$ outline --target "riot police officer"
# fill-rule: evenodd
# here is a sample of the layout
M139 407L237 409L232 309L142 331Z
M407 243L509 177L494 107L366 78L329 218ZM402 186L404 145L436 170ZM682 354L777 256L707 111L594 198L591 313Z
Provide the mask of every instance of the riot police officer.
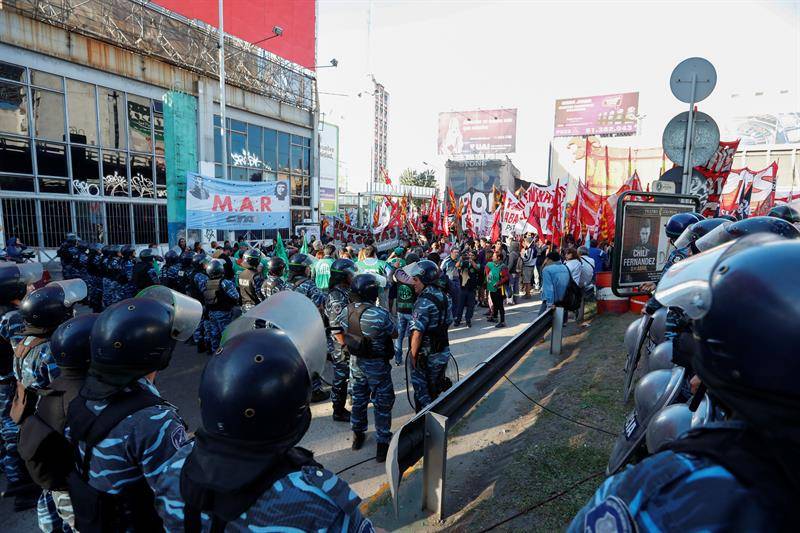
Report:
M175 343L188 340L202 318L202 307L197 301L161 286L153 286L140 293L137 297L121 301L103 312L93 326L90 339L91 359L89 374L77 398L70 403L67 420L69 439L79 452L75 474L67 477L77 529L82 532L131 530L138 531L162 530L162 523L155 509L153 489L167 462L187 440L185 427L174 407L163 400L153 384L156 374L168 366Z
M60 246L56 254L59 258L62 266L62 275L65 280L72 279L78 276L76 271L79 252L77 248L78 238L77 234L73 233L67 233L65 240Z
M159 277L159 283L171 289L180 291L180 287L178 282L179 276L179 272L181 271L180 256L175 250L170 249L164 254L165 266L162 270Z
M448 361L450 357L449 341L447 329L452 322L452 313L447 297L438 286L440 271L436 264L428 260L422 260L398 270L395 276L398 281L413 286L417 297L412 313L410 353L412 368L411 379L414 389L415 408L418 412L432 401L449 386L445 374Z
M654 455L605 481L571 523L570 531L700 530L713 531L790 531L796 527L792 512L800 495L798 448L800 444L800 387L797 380L800 309L795 303L800 299L800 241L788 240L761 235L742 238L683 261L680 269L665 272L655 296L665 306L681 308L692 320L693 342L691 349L693 366L708 394L728 415L727 419L689 431ZM746 286L751 293L744 297L742 291Z
M76 259L73 263L75 273L75 277L87 281L87 269L89 256L88 255L89 244L83 240L78 240L76 245L77 253Z
M135 264L135 247L129 244L122 247L120 253L121 254L119 284L119 295L116 301L128 298L132 298L137 292L137 288L133 278L133 272Z
M283 259L277 256L269 257L267 264L267 275L262 285L261 291L262 295L265 300L274 294L282 290L290 289L289 285L283 278L286 265Z
M354 262L349 259L338 259L331 264L330 275L329 292L325 298L324 311L324 321L327 325L329 353L333 366L333 378L330 395L333 406L333 420L343 422L349 422L351 413L345 407L350 369L350 357L344 341L347 327L347 318L346 313L349 302L350 285L356 270Z
M195 299L203 305L203 319L198 325L192 337L194 343L196 344L198 353L206 352L211 353L211 349L208 340L208 311L204 304L205 300L204 294L208 280L205 268L208 261L207 256L203 253L195 253L191 259L191 270L188 276L185 295Z
M193 265L194 253L188 250L181 253L179 261L180 265L180 268L177 273L176 290L188 296L189 286L193 272Z
M51 353L61 373L50 384L37 404L36 411L25 421L20 430L19 447L27 468L34 480L45 492L45 497L52 498L56 511L62 520L74 529L74 515L67 485L67 477L72 470L72 462L65 459L73 456L74 450L64 436L64 431L69 404L78 394L85 381L90 361L90 338L92 328L99 314L83 314L62 323L54 332L50 340Z
M321 369L325 350L321 345L317 351L318 360L297 345L284 331L270 328L240 333L225 343L221 352L210 359L202 375L199 394L202 424L192 445L181 448L158 479L159 507L166 529L189 532L234 530L329 531L374 531L371 523L359 511L360 500L345 482L317 463L310 451L296 447L308 429L311 419L310 407L311 375Z
M325 304L325 296L310 278L310 270L315 261L309 256L302 253L296 253L290 258L289 265L289 277L288 281L292 289L308 297L316 305L320 308Z
M87 262L86 267L86 276L85 280L87 284L88 296L87 302L94 312L100 312L102 309L102 267L103 257L102 253L103 247L100 243L93 243L89 245Z
M157 255L152 248L144 248L139 255L139 261L134 264L131 277L134 286L137 293L147 287L160 284L159 276L154 265L156 261L162 261L161 256Z
M218 349L222 332L233 319L233 310L239 303L239 294L233 281L225 277L225 263L219 259L212 259L206 266L206 274L208 278L203 293L204 303L208 318L206 322L206 344L213 354Z
M261 254L259 250L255 248L249 248L242 256L242 265L244 269L237 273L236 282L242 301L242 312L245 313L264 299L261 290L264 281L262 275L257 271L261 261Z
M25 326L19 306L26 293L28 285L41 279L43 271L42 263L27 263L23 264L3 263L0 266L0 443L3 447L4 455L2 462L3 470L6 477L6 488L3 497L15 497L14 510L21 511L35 506L38 489L32 482L19 454L17 446L19 427L11 418L11 409L16 389L16 381L14 375L14 348L24 337L23 332Z
M109 306L120 300L119 280L121 273L120 267L121 263L120 253L121 247L117 245L112 245L104 249L103 253L104 257L102 265L102 304L104 308Z
M346 316L347 329L345 335L348 350L353 357L352 372L352 403L351 426L354 434L352 447L355 451L362 447L367 427L367 410L370 398L373 402L376 433L376 461L380 463L385 462L391 435L391 414L395 398L389 360L393 357L394 351L392 340L398 336L395 324L388 310L375 304L378 297L380 286L374 275L370 273L357 274L351 284L351 303L347 306Z
M19 425L23 424L36 408L39 397L50 385L60 372L51 351L50 337L58 326L73 316L73 306L87 297L86 283L79 279L52 282L28 294L20 303L20 310L25 326L22 332L23 337L16 346L14 352L14 374L16 381L16 392L11 411L12 420ZM51 495L45 492L39 496L37 504L37 515L40 527L44 532L63 527L63 522L56 510Z

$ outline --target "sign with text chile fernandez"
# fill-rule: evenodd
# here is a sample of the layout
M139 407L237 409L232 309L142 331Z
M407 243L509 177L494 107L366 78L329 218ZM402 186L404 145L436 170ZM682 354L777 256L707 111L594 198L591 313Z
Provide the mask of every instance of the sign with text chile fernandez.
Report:
M289 185L287 181L247 182L231 181L212 178L193 173L187 173L186 202L186 219L187 229L210 228L222 230L246 230L290 228L290 213Z

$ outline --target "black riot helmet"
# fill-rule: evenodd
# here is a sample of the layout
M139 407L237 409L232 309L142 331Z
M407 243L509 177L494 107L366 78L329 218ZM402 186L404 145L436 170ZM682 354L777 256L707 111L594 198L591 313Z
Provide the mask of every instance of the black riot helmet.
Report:
M275 256L269 258L267 265L267 269L269 274L273 276L282 276L285 270L286 264L282 258Z
M419 261L419 256L418 254L413 252L408 252L410 253L407 253L405 258L407 266L409 264L415 263Z
M79 240L76 245L78 250L81 251L85 251L87 250L89 246L87 242L83 240Z
M100 243L96 242L95 243L91 243L88 248L89 254L92 255L96 255L100 254L104 251L105 247Z
M74 317L63 323L55 330L50 339L51 352L56 363L61 369L71 369L88 370L91 359L90 341L92 328L100 314L90 313Z
M205 253L197 253L192 256L191 264L193 268L196 272L200 272L204 271L207 260L207 257Z
M412 284L413 278L417 278L425 285L431 285L436 283L440 276L440 268L432 261L425 259L408 265L399 270L395 274L395 279L400 282L406 284Z
M185 269L189 269L193 265L193 261L195 254L191 251L187 250L180 255L180 259L181 267Z
M800 223L800 211L792 206L786 205L773 206L768 213L769 216L781 219L792 224Z
M205 268L205 272L209 279L220 279L224 277L225 273L225 263L219 259L213 259L207 263Z
M243 266L247 269L253 270L257 269L260 263L261 259L261 254L259 250L254 248L248 248L242 255L242 262Z
M66 234L65 240L69 245L73 245L77 244L79 238L77 234L71 232Z
M120 252L123 258L128 259L133 257L135 253L135 248L133 245L129 244L125 245L121 248Z
M0 304L6 305L16 300L20 300L24 298L27 290L27 285L37 282L42 278L43 271L43 267L41 263L26 263L18 264L9 262L0 264Z
M51 282L47 285L28 294L22 301L20 305L20 311L28 331L32 334L50 332L63 322L73 316L73 305L87 297L87 287L85 281L78 279L68 280Z
M675 241L685 231L687 227L699 221L698 220L694 213L688 212L681 212L683 213L678 213L671 216L665 226L665 232L669 239Z
M800 312L800 268L800 241L785 239L775 235L760 234L743 237L681 262L674 273L670 268L662 278L655 297L666 306L681 308L693 321L693 367L711 394L748 423L763 428L777 430L785 426L800 427L800 360L798 356Z
M737 222L738 220L735 216L728 214L722 214L717 217L718 218L719 218L733 222Z
M686 229L679 238L675 240L675 244L676 248L682 248L689 246L693 254L703 251L696 246L696 242L719 227L726 227L730 225L729 221L719 218L713 219L705 219L690 225Z
M307 275L311 266L313 265L314 261L311 257L303 253L296 253L289 259L289 270L292 275L297 276L302 276Z
M374 274L368 272L356 275L353 279L351 285L351 291L350 296L353 301L360 302L374 303L378 297L380 288L378 280Z
M175 264L180 260L180 255L174 250L170 249L165 253L164 258L166 266L170 266Z
M125 299L109 307L100 314L92 329L90 345L91 349L91 363L88 378L81 394L88 399L101 399L107 397L149 373L164 369L168 365L176 341L183 342L190 337L202 319L202 305L194 299L162 286L152 286L141 291L135 298Z
M242 333L231 338L208 362L202 374L199 390L200 407L203 429L209 434L230 439L260 442L284 442L287 449L295 445L307 430L311 419L310 408L311 382L308 368L296 346L285 332L270 327Z
M103 246L101 252L103 256L107 258L112 256L113 254L112 250L112 246L108 245L104 245L106 246Z
M140 252L139 257L139 261L146 262L161 261L164 259L156 253L156 251L151 248L145 248Z
M330 271L331 272L329 285L332 287L342 284L350 285L353 281L357 269L354 262L350 259L337 259L331 264Z

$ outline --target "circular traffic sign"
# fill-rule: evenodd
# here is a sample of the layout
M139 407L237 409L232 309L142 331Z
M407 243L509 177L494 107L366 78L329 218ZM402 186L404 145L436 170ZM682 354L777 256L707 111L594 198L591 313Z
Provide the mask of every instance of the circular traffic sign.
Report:
M701 112L693 112L693 120L692 139L689 166L693 167L706 163L719 147L720 134L718 126L710 116ZM665 128L662 138L662 146L668 158L678 165L683 165L684 161L686 134L690 112L686 111L673 117Z
M690 104L702 101L712 93L715 87L717 79L716 71L713 65L706 59L697 57L693 57L685 60L678 64L673 71L670 77L670 88L673 94L679 101ZM694 98L692 98L692 92L693 78L695 82L694 93Z

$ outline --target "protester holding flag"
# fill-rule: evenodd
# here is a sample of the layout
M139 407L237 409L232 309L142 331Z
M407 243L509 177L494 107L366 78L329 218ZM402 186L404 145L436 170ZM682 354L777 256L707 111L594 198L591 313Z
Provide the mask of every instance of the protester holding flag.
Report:
M499 312L499 321L495 327L501 328L506 326L505 320L504 297L508 290L507 286L510 278L508 268L504 263L502 251L495 251L493 255L492 261L488 262L485 268L486 284L488 293L492 303L492 311L488 322L496 322Z

